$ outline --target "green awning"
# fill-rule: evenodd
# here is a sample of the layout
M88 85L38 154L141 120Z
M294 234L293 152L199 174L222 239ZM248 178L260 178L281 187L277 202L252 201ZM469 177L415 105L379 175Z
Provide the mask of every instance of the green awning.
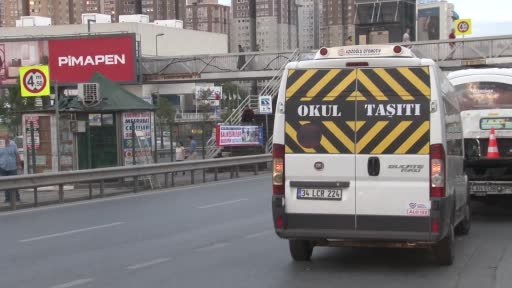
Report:
M91 83L98 83L102 100L99 104L93 107L85 107L78 97L60 97L59 106L61 111L69 111L112 112L143 110L156 110L155 106L147 102L141 98L121 87L119 84L112 81L99 73L95 73L90 80Z

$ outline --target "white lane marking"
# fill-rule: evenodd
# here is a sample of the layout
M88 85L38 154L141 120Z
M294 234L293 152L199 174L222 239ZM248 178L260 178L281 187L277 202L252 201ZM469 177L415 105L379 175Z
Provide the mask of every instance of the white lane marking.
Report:
M167 262L171 260L170 258L159 258L151 261L133 265L132 266L128 266L127 269L132 270L134 270L144 268L162 263Z
M198 252L211 250L221 248L226 246L229 244L226 242L220 242L222 243L217 243L212 245L199 248L195 249Z
M90 227L72 230L64 232L46 235L31 238L20 240L19 242L25 243L26 242L30 242L40 240L57 237L69 235L77 233L82 232L99 229L107 228L119 225L124 224L124 222L114 222L116 223L111 223L109 224Z
M242 199L238 199L230 201L223 202L217 203L212 204L203 206L199 206L196 208L202 209L209 208L226 205L237 203L242 201L246 201L249 199L245 198L240 198Z
M254 180L260 180L269 177L270 173L266 173L258 176L252 177L245 177L237 179L231 180L223 180L215 182L203 183L195 185L187 185L189 186L163 188L158 190L149 192L145 191L138 194L129 194L96 199L84 201L80 201L62 204L33 208L29 208L20 210L4 212L0 212L0 217L21 214L43 211L59 209L77 206L106 202L149 196L163 194L188 190L206 187L230 184L249 181Z
M252 234L247 235L243 238L249 239L254 238L268 234L272 233L275 230L266 230L264 231Z
M67 288L74 287L80 285L82 285L93 281L93 279L91 278L87 278L85 279L81 279L58 285L50 287L53 288Z

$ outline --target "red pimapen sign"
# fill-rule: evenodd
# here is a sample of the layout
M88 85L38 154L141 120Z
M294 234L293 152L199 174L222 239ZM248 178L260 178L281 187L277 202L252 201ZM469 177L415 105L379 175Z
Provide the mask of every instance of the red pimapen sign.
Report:
M52 80L61 83L80 83L89 81L95 72L99 72L108 78L113 81L127 83L136 81L136 67L135 44L135 38L133 34L127 34L125 35L100 36L80 38L58 39L54 39L48 40L49 60L49 64L52 75Z

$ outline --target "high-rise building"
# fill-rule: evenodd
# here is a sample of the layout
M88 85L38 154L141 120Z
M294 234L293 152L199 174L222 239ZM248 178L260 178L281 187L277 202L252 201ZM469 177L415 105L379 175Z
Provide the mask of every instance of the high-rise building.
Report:
M318 0L300 0L302 1L297 0L298 8L298 39L297 39L299 48L302 50L318 49L320 45L320 21L322 2Z
M375 44L384 43L401 42L404 33L408 27L411 31L410 38L413 42L416 38L415 32L416 22L416 0L402 0L392 1L370 0L355 0L356 10L356 36L355 43L360 44Z
M75 23L74 17L74 13L69 13L73 11L74 2L71 0L67 1L51 0L30 0L28 8L29 8L29 16L36 16L51 17L53 26L54 25L71 24Z
M255 36L258 50L265 51L290 50L297 47L297 42L296 38L297 32L296 26L297 22L297 5L295 0L255 0L255 18L256 32L251 32L251 13L249 0L232 0L232 31L230 40L231 50L238 51L238 45L241 45L245 51L251 50L251 39L252 33L256 33Z
M4 23L3 22L5 18L4 17L4 0L0 0L0 27L4 26Z
M185 28L195 30L218 33L227 34L229 35L230 21L230 8L231 7L219 4L218 0L189 0L187 4L187 10Z
M355 32L354 19L355 9L354 0L322 0L320 28L320 38L321 46L329 47L346 45L350 45L349 38L354 38Z
M96 13L112 15L112 21L117 22L120 15L125 15L136 14L135 1L141 1L141 13L148 15L151 21L162 19L177 19L185 21L186 13L186 0L131 0L129 1L109 0L8 0L0 0L1 5L0 12L4 14L0 16L0 26L15 26L15 20L19 19L21 15L32 16L40 16L52 18L52 24L56 25L81 23L81 15L84 13ZM22 6L26 4L26 8Z

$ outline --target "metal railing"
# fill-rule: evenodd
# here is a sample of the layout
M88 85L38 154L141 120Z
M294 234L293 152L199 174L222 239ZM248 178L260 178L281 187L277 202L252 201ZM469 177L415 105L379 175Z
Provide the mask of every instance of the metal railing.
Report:
M181 78L194 78L201 79L200 74L207 73L222 73L245 72L272 71L280 70L283 65L289 62L298 54L298 60L305 60L314 58L315 51L281 51L277 52L255 52L209 55L182 56L176 57L145 57L141 58L142 73L147 81ZM499 63L505 63L512 64L512 35L502 35L504 36L479 37L460 39L453 39L430 41L421 41L406 43L398 43L412 48L418 56L432 59L438 62L441 67L458 67L477 64L488 65ZM255 76L249 73L245 76L239 75L240 79L245 78L249 79ZM480 62L473 61L480 58Z
M279 70L283 65L287 64L294 55L296 55L296 51L281 51L277 52L254 52L208 55L181 56L169 57L144 57L141 59L142 73L147 81L165 79L164 75L169 76L169 79L184 77L198 77L202 73L216 73L237 72L260 71L272 71Z
M227 167L231 167L231 177L239 177L240 166L251 166L255 174L258 174L259 169L258 164L271 162L271 155L267 154L260 155L245 156L215 159L187 161L158 164L140 165L84 170L53 173L32 174L28 175L0 177L0 187L4 190L34 188L34 205L38 206L38 192L37 188L58 185L59 189L59 202L64 202L64 185L69 184L74 184L85 183L89 184L89 192L92 196L92 183L100 183L100 197L104 196L104 185L106 180L133 178L133 192L139 192L139 182L144 181L146 176L164 175L164 187L174 186L174 175L178 172L203 170L203 183L205 180L206 169L213 169L214 177L214 181L218 181L218 172L220 168ZM15 197L11 197L11 209L16 209L16 204ZM190 173L191 180L191 184L195 184L195 173Z

